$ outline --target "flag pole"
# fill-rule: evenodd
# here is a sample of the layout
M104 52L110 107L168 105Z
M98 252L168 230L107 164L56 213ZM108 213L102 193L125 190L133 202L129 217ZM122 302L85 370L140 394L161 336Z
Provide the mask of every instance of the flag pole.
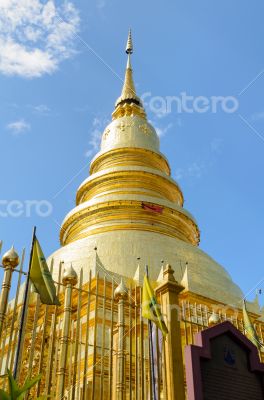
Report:
M154 362L154 358L153 339L153 333L152 335L153 330L152 321L148 319L149 337L150 356L151 378L152 394L153 400L157 400L156 394L155 381ZM146 264L145 269L147 278L149 278L148 267Z
M18 369L20 361L22 355L20 354L21 352L22 339L23 339L26 321L25 319L27 306L28 304L28 295L30 283L30 273L32 261L33 251L36 234L36 226L34 226L32 236L31 248L30 253L28 272L25 285L25 289L21 316L19 334L18 338L16 354L15 362L14 367L14 371L13 375L16 380L18 376L19 369Z

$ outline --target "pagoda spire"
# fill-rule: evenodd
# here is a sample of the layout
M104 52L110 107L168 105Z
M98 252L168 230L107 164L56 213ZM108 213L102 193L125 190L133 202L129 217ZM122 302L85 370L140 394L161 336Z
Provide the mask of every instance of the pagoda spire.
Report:
M137 96L134 82L133 77L133 72L131 62L131 56L133 52L133 44L131 30L130 28L128 35L127 43L126 46L127 62L124 81L122 90L121 95L117 100L115 104L115 110L116 110L121 106L127 104L134 104L139 107L143 109L142 103L139 97Z
M129 30L127 42L126 49L126 53L128 54L132 54L133 52L133 47L132 36L131 27Z

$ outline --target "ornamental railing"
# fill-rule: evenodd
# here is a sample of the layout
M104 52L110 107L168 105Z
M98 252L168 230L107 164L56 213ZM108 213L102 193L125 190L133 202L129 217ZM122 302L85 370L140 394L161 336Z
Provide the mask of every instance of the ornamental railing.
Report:
M56 265L51 261L51 272L56 270L55 286L61 306L53 306L41 304L39 295L31 290L25 317L26 321L22 344L18 350L18 338L21 325L21 315L25 277L24 250L20 258L20 264L8 275L2 266L1 280L2 279L0 324L0 388L7 389L6 369L13 371L17 361L17 379L22 382L28 376L32 377L42 373L42 379L27 395L27 399L34 399L43 394L54 399L85 400L105 399L110 400L122 399L139 400L152 398L155 390L157 400L170 398L171 372L168 367L166 348L166 341L155 327L152 333L153 354L150 358L149 333L148 323L142 317L142 287L132 280L127 282L126 295L115 291L120 282L116 276L109 277L109 274L97 273L94 277L88 265L79 270L77 284L69 286L62 283L63 263ZM182 347L193 342L195 334L210 325L213 315L217 314L219 322L229 320L244 334L244 327L240 310L221 311L221 306L216 312L214 307L207 304L198 304L189 300L186 293L179 295L179 303L162 309L166 321L175 310L179 320ZM260 322L255 322L255 328L261 341L263 341L264 325ZM89 272L84 280L83 273L84 268ZM151 365L155 370L155 376L151 375Z

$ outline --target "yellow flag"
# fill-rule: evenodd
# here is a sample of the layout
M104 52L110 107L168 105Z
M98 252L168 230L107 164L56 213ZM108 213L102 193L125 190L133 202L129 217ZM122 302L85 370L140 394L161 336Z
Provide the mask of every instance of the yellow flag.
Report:
M159 304L157 302L156 297L154 293L154 291L150 284L150 283L148 278L146 274L144 277L143 289L142 302L142 316L147 319L153 321L162 332L164 336L168 333L168 330L164 321L163 317L161 313Z
M260 350L260 349L262 346L259 339L255 329L252 323L248 313L247 311L246 304L245 300L244 299L243 308L243 316L244 328L248 337L255 346Z
M30 279L39 295L40 295L40 299L43 304L52 305L61 305L56 295L56 289L45 258L39 243L35 236L34 240L32 256L30 270Z

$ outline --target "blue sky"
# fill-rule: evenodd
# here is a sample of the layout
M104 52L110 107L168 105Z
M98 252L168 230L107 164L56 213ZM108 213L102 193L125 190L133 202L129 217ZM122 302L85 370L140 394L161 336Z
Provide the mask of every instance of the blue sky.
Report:
M24 245L29 249L32 226L37 225L39 238L46 256L58 247L59 225L68 211L73 208L77 186L87 177L89 162L98 149L98 136L111 117L115 100L120 93L126 60L124 49L128 28L132 26L135 49L133 56L134 77L139 95L148 93L147 113L161 136L161 148L170 161L173 177L178 180L185 197L185 207L195 216L201 230L201 247L225 267L245 293L264 277L262 255L264 235L263 230L264 111L263 96L264 81L263 26L264 3L260 0L253 2L230 1L212 2L208 0L196 1L135 2L131 3L101 0L87 2L81 1L43 1L9 0L0 3L0 86L1 178L0 233L6 251L13 243L20 252ZM236 112L227 112L222 107L204 112L178 110L174 103L170 112L160 113L153 106L155 96L159 105L171 96L181 97L183 92L195 99L201 95L211 103L212 96L232 97L237 103ZM41 205L43 214L47 211L47 202L52 203L52 211L48 217L37 216L36 207L28 202L37 200ZM15 201L22 205L20 217L11 216L7 209L9 203Z

